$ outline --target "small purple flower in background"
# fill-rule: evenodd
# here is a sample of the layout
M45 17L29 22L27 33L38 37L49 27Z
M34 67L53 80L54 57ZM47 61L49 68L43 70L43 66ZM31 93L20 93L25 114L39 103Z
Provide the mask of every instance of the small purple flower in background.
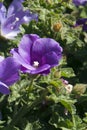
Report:
M87 0L73 0L73 3L77 6L81 5L85 5L87 2Z
M87 31L87 18L82 18L77 20L75 25L73 26L76 27L81 26L82 24L83 31Z
M7 11L5 7L3 4L3 3L0 2L0 25L1 33L0 35L8 39L14 39L20 31L20 28L19 28L21 24L26 23L28 23L32 20L36 20L37 22L38 18L37 14L32 14L29 10L25 10L24 12L22 4L23 0L13 0L13 1L9 7Z
M18 70L20 66L18 65L12 57L9 57L5 59L4 58L0 56L0 92L4 94L9 94L10 90L9 91L9 86L16 82L19 78Z
M63 84L68 85L68 81L62 78L61 79Z
M20 43L18 48L12 49L11 52L13 55L13 56L16 60L21 66L21 70L22 72L26 72L32 74L47 74L49 73L51 68L58 65L60 60L61 60L62 54L62 48L59 44L59 43L54 40L50 38L40 38L38 35L34 34L27 34L25 35L24 35Z

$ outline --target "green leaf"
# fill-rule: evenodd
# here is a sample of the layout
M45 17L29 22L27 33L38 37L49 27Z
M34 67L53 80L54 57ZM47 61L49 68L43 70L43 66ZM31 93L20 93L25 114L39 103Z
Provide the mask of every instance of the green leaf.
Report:
M72 68L62 68L61 71L61 76L67 77L67 78L75 76L75 74Z
M30 124L29 122L26 126L27 127L23 130L33 130L31 122Z
M77 101L68 100L64 99L60 99L61 104L65 106L64 107L72 114L75 114L76 113L76 109L74 105L74 103Z

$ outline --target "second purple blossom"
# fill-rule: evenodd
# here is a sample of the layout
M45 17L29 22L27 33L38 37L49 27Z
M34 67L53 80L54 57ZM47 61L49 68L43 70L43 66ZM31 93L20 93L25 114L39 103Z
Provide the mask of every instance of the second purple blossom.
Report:
M13 1L8 8L8 11L6 8L3 4L3 3L0 2L0 25L1 33L0 35L6 38L7 39L14 39L20 31L20 25L24 23L28 23L32 20L36 20L37 22L38 18L37 14L34 14L32 13L28 10L23 10L22 0L13 0Z
M15 63L15 60L11 57L7 57L9 58L4 59L4 57L0 56L0 93L5 94L9 94L10 93L9 86L10 86L18 80L19 80L19 75L18 71L20 66L19 67L19 63L18 65L16 61Z
M87 2L87 0L73 0L73 3L77 6L81 5L85 5Z
M35 74L47 74L49 73L51 68L58 65L60 60L61 60L62 56L62 48L59 44L59 43L54 40L50 38L40 38L38 35L34 34L27 34L22 37L24 38L22 38L18 48L12 49L11 52L17 63L18 62L21 66L21 71L26 73Z
M82 26L83 31L87 31L87 18L82 18L77 20L75 25L73 26L75 27Z

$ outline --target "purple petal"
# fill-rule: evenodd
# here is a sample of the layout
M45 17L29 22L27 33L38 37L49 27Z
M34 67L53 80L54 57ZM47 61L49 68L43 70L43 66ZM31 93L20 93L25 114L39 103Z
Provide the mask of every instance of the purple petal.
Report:
M20 55L23 59L25 62L30 64L31 60L31 53L32 45L35 40L39 38L39 36L35 34L30 34L32 35L25 34L27 35L24 35L19 46L19 47L18 51Z
M16 74L12 74L12 76L7 77L9 78L3 79L3 80L6 85L10 86L19 80L19 74L15 73Z
M87 31L87 26L86 21L87 23L87 18L84 18L77 20L75 25L73 26L76 27L82 25L83 31Z
M60 55L62 51L62 49L59 45L58 42L55 41L55 40L48 38L39 38L41 39L37 39L36 42L34 42L32 49L32 60L35 61L39 61L40 62L42 57L47 53L52 52L50 51L54 51L57 55Z
M31 21L32 20L34 20L38 21L38 15L30 12L31 11L27 10L25 11L25 15L21 21L21 25L23 23L27 23Z
M49 67L47 64L46 69L42 70L42 68L40 68L40 71L39 71L37 72L36 69L34 67L34 71L32 68L31 70L26 68L22 66L21 65L21 69L20 70L24 73L37 74L39 74L37 73L40 72L39 73L40 74L46 75L50 73L50 65Z
M9 94L10 93L9 89L7 85L0 81L0 92L3 94Z
M35 68L34 67L30 65L30 62L29 64L27 60L22 58L18 52L17 49L12 49L11 52L12 55L13 53L13 57L19 65L22 65L23 70L25 70L29 69L31 72L31 70L35 70ZM26 63L26 61L27 61L27 62ZM27 69L24 69L25 68Z
M4 59L4 57L0 56L0 61L1 63Z
M87 0L73 0L73 3L77 6L81 5L85 5L87 2Z
M26 72L33 74L42 73L42 72L47 70L50 69L51 66L46 64L37 68L34 67L29 64L31 63L28 63L23 59L22 58L19 54L18 52L13 49L12 48L11 52L13 55L13 56L17 62L21 65L23 65L21 67L21 71ZM46 72L45 71L45 73L46 73Z
M75 26L78 26L86 23L87 22L87 18L81 18L83 19L78 19L76 22Z
M60 59L61 55L60 56L59 58L55 52L50 52L48 53L42 57L42 64L48 64L52 67L57 66L61 58Z
M3 36L7 39L15 39L15 38L18 34L20 31L19 30L15 31L14 30L9 32L6 28L2 29L4 28L1 28L1 35ZM5 29L7 30L4 30Z
M50 69L46 70L42 72L41 72L38 74L46 75L50 73Z
M14 14L20 10L24 9L23 8L22 4L22 0L13 0L13 1L10 5L8 9L7 17L9 17Z
M0 11L4 14L6 14L6 9L2 2L0 2Z
M4 4L0 2L0 21L1 23L4 22L4 21L6 17L6 9L4 5L2 5Z
M45 73L46 75L46 70L47 72L50 68L50 65L46 64L37 68L35 68L31 70L29 69L28 71L28 69L24 71L32 74L36 74L40 73L44 74Z
M9 57L5 59L1 62L0 63L0 81L6 84L7 85L11 85L19 79L19 76L18 71L19 67L18 63L16 63L14 59L11 57Z

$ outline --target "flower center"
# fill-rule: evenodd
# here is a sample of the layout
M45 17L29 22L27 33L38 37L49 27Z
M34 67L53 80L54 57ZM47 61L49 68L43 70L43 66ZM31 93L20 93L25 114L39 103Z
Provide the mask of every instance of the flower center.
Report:
M14 19L17 21L19 21L19 18L17 17Z
M33 65L36 69L39 65L39 62L38 61L34 61L33 64Z

